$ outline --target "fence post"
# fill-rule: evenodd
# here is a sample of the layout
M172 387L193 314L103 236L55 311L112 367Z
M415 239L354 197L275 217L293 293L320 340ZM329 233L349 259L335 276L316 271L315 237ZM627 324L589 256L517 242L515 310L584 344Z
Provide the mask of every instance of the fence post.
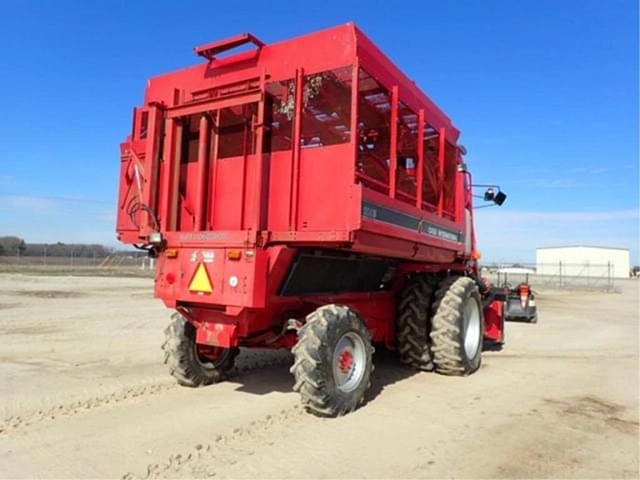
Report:
M562 278L562 262L560 259L559 264L559 285L561 289L563 285Z
M608 261L607 266L607 290L610 291L612 290L612 280L611 263L612 262Z

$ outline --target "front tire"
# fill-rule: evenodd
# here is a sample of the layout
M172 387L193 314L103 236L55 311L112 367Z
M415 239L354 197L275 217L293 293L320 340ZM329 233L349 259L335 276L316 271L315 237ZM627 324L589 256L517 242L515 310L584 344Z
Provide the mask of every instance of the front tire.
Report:
M430 334L432 342L432 352L436 371L444 375L461 376L469 375L480 368L484 328L484 321L481 298L477 285L471 278L451 276L446 278L440 283L436 292L432 310L432 329Z
M172 315L172 322L165 330L166 339L162 347L165 355L164 362L169 368L169 372L181 386L196 387L203 386L218 382L226 379L234 364L238 352L237 348L212 347L195 343L196 331L195 327L177 312Z
M315 415L333 417L346 414L356 409L364 400L365 394L370 385L370 377L373 369L372 358L371 334L360 317L355 312L344 306L338 305L327 305L319 308L307 317L306 323L298 332L298 342L292 350L294 354L294 364L290 370L295 376L294 390L300 393L303 404L307 410Z

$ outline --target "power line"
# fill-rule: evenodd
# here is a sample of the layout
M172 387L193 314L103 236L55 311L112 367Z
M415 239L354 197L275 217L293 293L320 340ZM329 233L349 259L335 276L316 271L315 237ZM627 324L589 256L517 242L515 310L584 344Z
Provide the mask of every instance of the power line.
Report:
M4 193L0 193L0 197L6 197L21 198L43 200L57 201L79 203L86 203L105 204L113 205L115 202L96 199L77 197L51 196L24 194Z

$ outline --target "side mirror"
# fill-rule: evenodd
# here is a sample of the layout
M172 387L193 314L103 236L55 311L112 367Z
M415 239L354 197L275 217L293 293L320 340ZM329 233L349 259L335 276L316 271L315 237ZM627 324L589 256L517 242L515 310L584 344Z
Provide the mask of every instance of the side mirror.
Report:
M496 191L493 187L489 187L484 193L483 200L487 202L492 202L499 206L500 206L506 201L507 195L500 190Z
M487 184L474 184L470 186L473 188L486 188L486 189L483 195L477 194L473 194L473 197L481 199L485 202L490 203L485 205L475 206L474 209L485 208L495 206L500 206L506 201L507 195L501 191L499 185Z
M485 191L483 199L488 202L494 201L495 197L495 191L494 189L490 187Z

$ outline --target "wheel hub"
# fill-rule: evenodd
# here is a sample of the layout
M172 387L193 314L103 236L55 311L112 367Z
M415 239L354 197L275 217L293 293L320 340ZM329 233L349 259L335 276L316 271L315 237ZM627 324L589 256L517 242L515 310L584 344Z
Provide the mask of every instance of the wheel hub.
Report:
M342 373L347 374L352 370L354 362L353 355L350 350L346 349L342 353L340 357L340 369Z
M348 332L339 339L334 350L333 359L333 371L336 387L340 390L346 393L353 391L361 384L366 368L366 364L367 360L365 343L359 335L354 332Z

